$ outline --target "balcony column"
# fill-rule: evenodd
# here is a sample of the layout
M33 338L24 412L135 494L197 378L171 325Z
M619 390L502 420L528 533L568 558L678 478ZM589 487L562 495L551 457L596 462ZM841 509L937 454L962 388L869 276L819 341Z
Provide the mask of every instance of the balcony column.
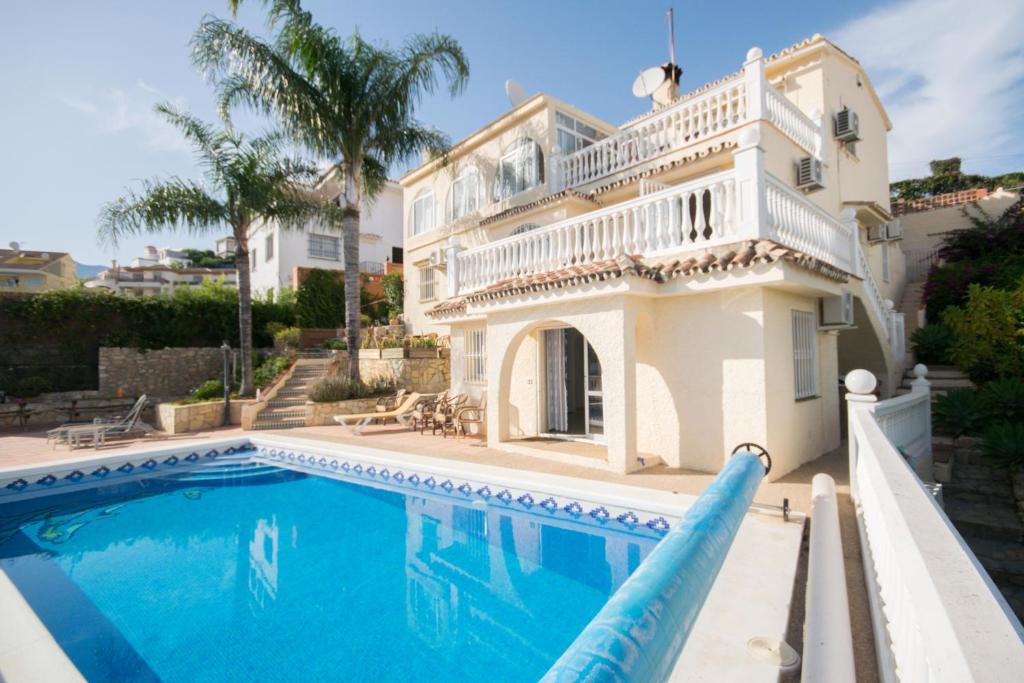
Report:
M850 239L850 247L851 271L856 276L861 278L866 277L862 267L863 261L861 254L861 247L858 223L856 217L856 211L851 207L846 207L841 210L840 215L840 222L847 228Z
M747 119L753 121L766 118L766 90L768 86L765 74L765 65L761 48L755 46L748 50L743 67L747 98Z
M817 127L815 138L815 145L814 156L821 161L823 165L827 165L828 161L827 157L828 150L825 144L826 136L826 119L822 109L816 109L812 112L810 117Z
M447 298L453 298L459 295L460 288L459 282L460 278L460 262L457 256L464 250L457 236L451 236L445 249L446 253L447 275Z
M752 125L745 127L738 136L738 147L733 154L738 193L738 236L742 239L766 239L770 237L771 231L768 212L765 173L764 151L760 146L761 132L760 123L755 121Z
M565 179L563 178L562 167L563 155L559 146L555 145L551 150L549 158L549 175L548 180L549 190L552 194L561 191L565 186Z

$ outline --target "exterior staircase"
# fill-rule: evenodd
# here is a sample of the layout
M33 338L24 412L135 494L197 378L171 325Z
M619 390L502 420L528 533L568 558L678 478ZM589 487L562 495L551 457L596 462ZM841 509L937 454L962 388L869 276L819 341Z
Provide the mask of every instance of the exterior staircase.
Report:
M1011 477L1007 470L994 467L983 460L977 450L968 446L958 449L952 471L952 480L942 486L946 513L1019 618L1024 618L1024 525L1019 514L1012 488Z
M253 424L253 430L285 429L305 426L305 405L309 390L316 381L327 375L330 360L325 358L299 358L292 374L279 389L274 397L267 402L267 406L260 411Z
M969 377L957 368L952 366L929 366L927 378L930 384L933 398L939 394L945 394L949 389L958 388L968 388L974 386ZM896 390L896 395L903 395L911 392L911 384L915 378L912 367L905 371L901 384Z
M912 349L910 339L914 332L921 327L924 317L922 307L923 293L925 282L908 282L905 286L898 310L904 314L905 346L909 355Z

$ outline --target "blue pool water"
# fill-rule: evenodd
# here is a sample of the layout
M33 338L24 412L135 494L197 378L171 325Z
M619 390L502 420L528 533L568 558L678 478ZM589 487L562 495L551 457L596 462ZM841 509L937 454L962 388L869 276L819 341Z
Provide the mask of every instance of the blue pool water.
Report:
M555 516L518 511L499 505L475 506L444 496L420 495L265 466L213 464L185 474L138 480L0 505L0 563L85 677L91 681L163 680L168 681L535 681L546 671L658 541L649 534L585 525Z

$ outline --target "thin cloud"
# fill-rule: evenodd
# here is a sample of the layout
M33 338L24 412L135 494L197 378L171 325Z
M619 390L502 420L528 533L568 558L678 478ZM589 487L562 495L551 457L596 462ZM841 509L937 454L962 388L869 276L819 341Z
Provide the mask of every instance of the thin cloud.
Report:
M1024 119L1024 52L1020 38L1020 28L1024 23L1024 4L1016 0L911 0L891 6L880 8L831 32L831 39L862 61L885 105L894 125L889 137L890 172L893 179L926 175L928 160L961 155L969 172L994 172L1007 166L1019 167L1024 159L1024 146L1018 134ZM1008 160L1019 153L1016 163Z
M185 150L189 147L178 131L168 124L154 109L155 103L170 101L177 106L184 108L187 103L183 97L171 97L157 88L139 79L133 88L127 90L115 88L102 93L91 99L85 99L62 94L57 95L57 101L87 117L99 131L106 134L130 132L140 134L150 148L165 151Z

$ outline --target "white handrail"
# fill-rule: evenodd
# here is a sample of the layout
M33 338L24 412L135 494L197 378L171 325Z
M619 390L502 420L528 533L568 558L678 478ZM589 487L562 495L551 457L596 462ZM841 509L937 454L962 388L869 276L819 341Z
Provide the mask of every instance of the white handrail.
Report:
M720 134L747 121L746 82L741 79L727 81L710 90L679 101L653 116L638 121L618 133L561 158L559 172L564 187L575 187L612 174L712 135Z
M803 657L801 680L806 682L853 683L855 676L851 627L835 483L828 475L818 473L812 480L811 515Z
M822 136L821 127L803 112L783 94L773 87L766 87L766 107L768 120L798 145L808 152L816 156L820 155Z
M848 272L854 272L854 256L851 252L854 236L849 227L838 220L772 175L766 173L765 183L770 237L779 243L802 251Z
M916 400L901 398L876 404L872 394L877 382L868 371L858 370L847 375L851 493L855 502L882 681L1003 681L1024 669L1024 630L960 536L889 438L875 415L877 411L889 416L905 412Z
M458 253L455 271L459 294L480 289L502 280L617 258L623 255L650 255L687 247L706 247L733 242L738 240L738 193L734 171L725 171L665 189L636 199L555 223L546 227L509 237Z

